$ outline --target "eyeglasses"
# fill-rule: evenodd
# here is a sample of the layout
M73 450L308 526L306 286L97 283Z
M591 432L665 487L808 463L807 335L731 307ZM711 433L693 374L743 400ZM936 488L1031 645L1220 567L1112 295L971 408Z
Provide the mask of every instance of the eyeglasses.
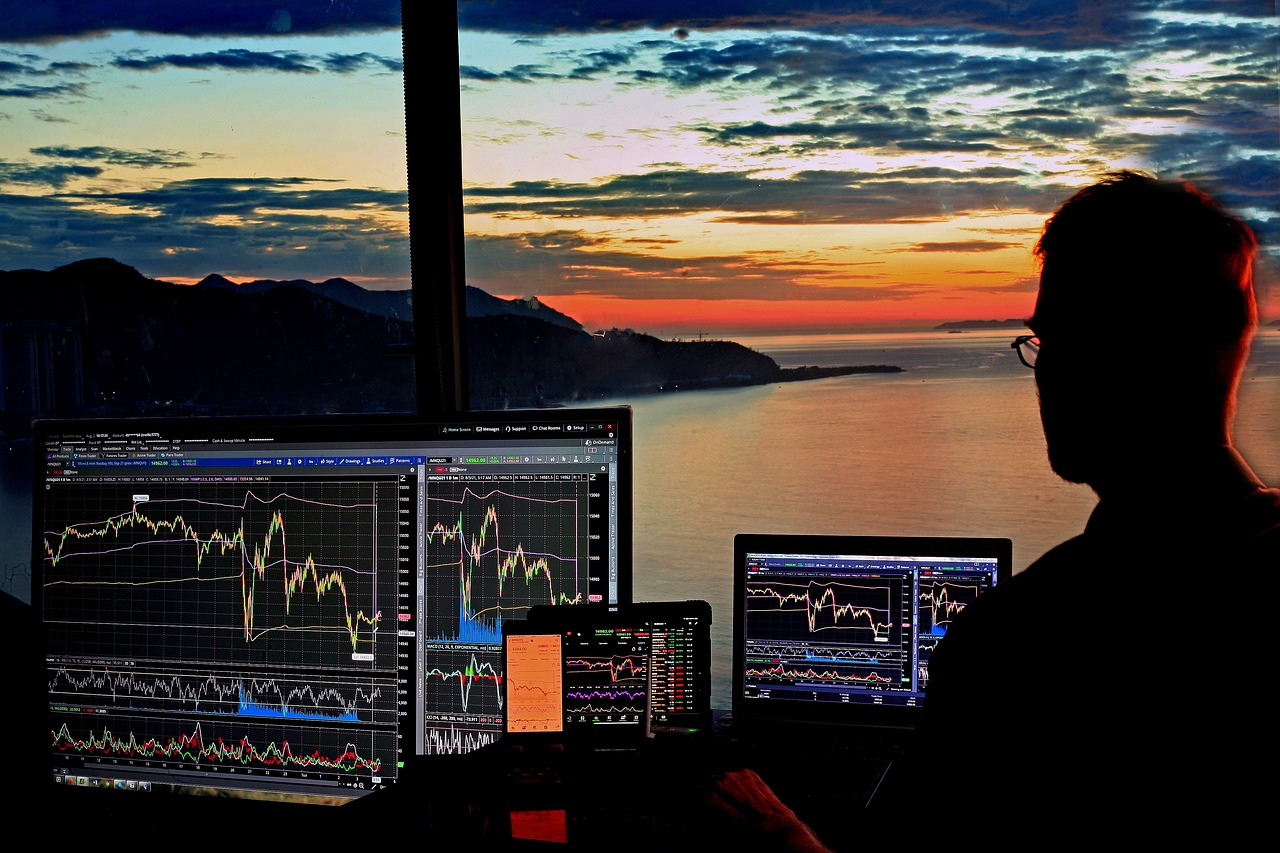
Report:
M1037 335L1020 335L1010 345L1017 353L1020 360L1026 367L1034 369L1040 348L1041 341Z

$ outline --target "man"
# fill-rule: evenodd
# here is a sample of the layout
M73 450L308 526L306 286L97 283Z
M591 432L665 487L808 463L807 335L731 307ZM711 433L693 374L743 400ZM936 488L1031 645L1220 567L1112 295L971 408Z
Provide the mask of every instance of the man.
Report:
M1274 739L1269 704L1270 589L1280 562L1280 490L1266 488L1231 444L1236 394L1258 317L1251 271L1257 243L1249 227L1192 186L1120 171L1077 193L1050 218L1035 250L1041 261L1040 292L1018 355L1034 370L1050 465L1061 478L1091 486L1099 500L1083 531L965 608L931 657L925 717L912 758L898 767L878 802L889 809L932 789L939 810L1009 808L1070 815L1082 822L1103 811L1122 816L1206 817L1253 806L1271 774ZM966 800L972 791L998 792L980 805ZM738 789L758 780L734 777Z
M1041 260L1040 288L1029 328L1036 335L1019 353L1033 365L1050 465L1061 478L1090 486L1099 498L1082 534L1049 551L1006 584L981 597L959 616L933 656L918 766L945 743L971 745L955 767L1018 805L1039 810L1108 809L1130 812L1152 803L1230 806L1249 796L1255 773L1241 776L1240 755L1258 755L1260 734L1270 738L1259 696L1269 643L1254 605L1280 563L1280 490L1266 488L1231 445L1236 394L1258 317L1252 278L1255 237L1240 220L1191 186L1121 171L1075 194L1048 221L1035 251Z

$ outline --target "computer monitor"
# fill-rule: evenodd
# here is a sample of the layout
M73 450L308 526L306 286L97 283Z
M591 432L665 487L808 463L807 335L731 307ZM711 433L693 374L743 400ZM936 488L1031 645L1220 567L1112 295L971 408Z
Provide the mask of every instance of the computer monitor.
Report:
M47 687L47 718L20 737L44 738L47 780L59 785L143 792L202 792L339 804L394 784L413 755L467 753L501 734L502 626L537 605L631 602L631 413L629 407L487 411L430 417L172 418L42 421L35 426L33 598Z

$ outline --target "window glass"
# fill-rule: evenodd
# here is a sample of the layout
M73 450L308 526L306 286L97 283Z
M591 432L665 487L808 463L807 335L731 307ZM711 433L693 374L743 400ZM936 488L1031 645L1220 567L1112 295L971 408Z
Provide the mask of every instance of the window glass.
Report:
M0 542L3 546L0 592L30 601L30 422L33 417L97 415L289 414L415 410L409 259L402 35L397 1L311 8L230 3L158 4L58 4L39 14L8 15L0 32L0 371Z
M738 10L618 15L611 3L462 3L458 5L470 386L472 405L494 408L609 399L636 406L636 598L705 598L727 614L732 534L743 531L1008 535L1014 540L1016 569L1080 529L1094 500L1090 490L1058 481L1045 461L1032 376L1009 346L1033 306L1037 273L1031 249L1049 212L1107 168L1137 168L1199 181L1250 221L1261 239L1264 316L1240 402L1236 441L1263 479L1280 484L1280 307L1267 291L1275 270L1277 179L1275 25L1272 4L894 4L883 4L734 6ZM729 620L717 620L724 649Z

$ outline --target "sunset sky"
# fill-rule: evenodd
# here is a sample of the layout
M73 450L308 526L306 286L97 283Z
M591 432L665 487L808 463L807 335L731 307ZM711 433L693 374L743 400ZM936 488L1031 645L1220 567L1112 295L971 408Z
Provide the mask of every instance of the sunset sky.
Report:
M0 269L49 269L82 258L111 257L135 267L146 277L190 283L217 272L235 281L343 277L366 286L404 288L410 284L402 37L399 2L115 2L37 3L0 0Z
M760 326L836 328L1023 316L1029 311L1037 273L1029 250L1052 207L1105 168L1132 167L1201 180L1249 220L1264 241L1269 285L1280 242L1275 4L1271 2L1117 2L893 0L675 3L496 1L458 4L467 281L497 296L538 298L593 328L629 327L659 335L739 332ZM114 257L157 279L189 283L215 272L232 279L343 277L377 289L409 286L409 256L403 56L398 2L87 2L51 4L0 0L0 269L49 269L81 258ZM431 134L435 100L452 97L452 79L440 79L438 91L413 93L413 117ZM453 36L421 21L409 41L426 57ZM1280 297L1266 297L1267 318L1280 317Z
M498 296L534 296L592 327L630 327L656 334L745 330L757 325L843 328L865 324L902 325L949 319L1023 317L1030 311L1037 273L1030 250L1049 211L1106 168L1138 168L1195 179L1222 196L1253 224L1275 257L1279 136L1274 2L854 2L658 3L463 2L459 5L468 281Z

